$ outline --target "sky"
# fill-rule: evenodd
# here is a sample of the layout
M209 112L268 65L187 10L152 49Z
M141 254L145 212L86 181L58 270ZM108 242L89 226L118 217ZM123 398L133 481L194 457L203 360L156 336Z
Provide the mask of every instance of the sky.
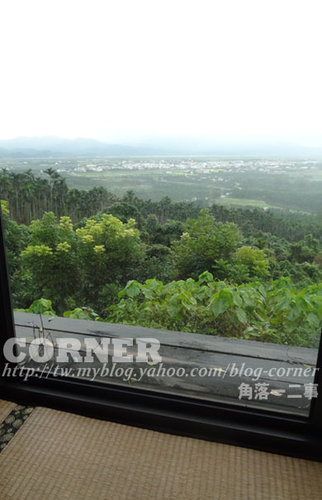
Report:
M322 67L321 62L322 32L321 28L322 4L319 0L64 0L2 0L0 8L0 140L21 136L41 136L52 135L69 138L87 137L116 143L140 143L163 137L226 138L261 138L274 137L299 141L309 146L322 145Z

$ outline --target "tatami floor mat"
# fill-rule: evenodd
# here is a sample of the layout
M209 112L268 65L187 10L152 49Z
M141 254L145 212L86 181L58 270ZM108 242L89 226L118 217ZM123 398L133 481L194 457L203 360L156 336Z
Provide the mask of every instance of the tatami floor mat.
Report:
M1 400L0 401L0 424L9 414L15 407L16 405L13 403L7 401Z
M85 499L142 500L146 499L167 500L211 500L251 500L320 499L322 488L322 463L313 462L231 446L160 433L153 431L93 419L43 408L36 408L0 455L0 500L48 500L55 499L81 500Z

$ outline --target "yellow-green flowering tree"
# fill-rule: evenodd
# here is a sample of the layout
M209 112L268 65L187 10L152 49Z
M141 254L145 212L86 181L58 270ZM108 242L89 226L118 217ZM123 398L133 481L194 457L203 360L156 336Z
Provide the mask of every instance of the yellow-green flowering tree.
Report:
M78 255L77 237L73 229L73 226L69 217L64 216L59 219L51 212L46 212L40 220L33 221L29 227L30 237L30 244L22 251L21 256L24 266L25 272L30 278L30 285L34 296L43 296L52 300L58 311L64 310L69 304L69 300L80 287L80 275L78 269Z
M103 214L99 220L88 219L83 227L77 229L76 232L79 242L79 259L81 263L82 277L82 282L88 298L91 304L102 304L102 307L107 307L112 286L113 289L125 284L127 280L135 274L136 270L144 259L145 248L140 239L140 234L136 227L136 221L131 219L126 223L121 222L119 219L109 214Z
M33 221L29 227L30 235L30 243L21 254L25 270L31 280L32 292L34 296L42 296L52 301L55 309L59 314L67 308L72 308L75 304L107 307L110 287L117 289L125 284L144 257L144 246L140 240L140 235L135 226L135 220L131 219L125 224L111 215L104 214L98 219L88 219L83 226L75 230L69 217L64 216L59 219L51 212L47 212L40 220Z

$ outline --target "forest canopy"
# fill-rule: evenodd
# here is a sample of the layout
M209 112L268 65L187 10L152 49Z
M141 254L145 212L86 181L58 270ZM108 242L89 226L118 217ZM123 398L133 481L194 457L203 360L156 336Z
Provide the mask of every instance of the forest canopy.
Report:
M68 188L64 178L53 169L47 169L45 178L36 176L30 171L17 174L3 170L0 175L0 194L14 306L22 310L89 319L94 319L185 331L306 346L317 346L322 317L322 223L318 216L279 210L229 208L214 204L205 209L192 202L172 202L170 198L164 198L158 202L139 198L131 190L120 198L100 187L85 191Z

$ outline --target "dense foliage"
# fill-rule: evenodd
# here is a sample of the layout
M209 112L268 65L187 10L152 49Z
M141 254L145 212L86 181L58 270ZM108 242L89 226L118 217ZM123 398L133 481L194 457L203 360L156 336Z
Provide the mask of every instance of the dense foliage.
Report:
M236 286L220 281L214 281L212 273L205 272L196 280L175 281L165 285L160 281L153 279L147 280L144 285L132 280L119 294L120 302L116 305L110 306L108 320L114 322L168 329L233 337L312 347L318 345L322 320L322 284L309 286L303 289L297 289L288 278L264 284L257 282Z
M186 331L306 346L316 346L322 318L322 223L317 216L270 210L224 208L216 205L204 210L193 203L173 203L168 197L158 202L140 199L129 191L121 200L100 187L86 192L68 189L63 178L50 168L46 179L35 176L29 171L17 175L2 170L0 193L3 198L2 209L12 287L14 306L21 309L86 319L97 319Z

